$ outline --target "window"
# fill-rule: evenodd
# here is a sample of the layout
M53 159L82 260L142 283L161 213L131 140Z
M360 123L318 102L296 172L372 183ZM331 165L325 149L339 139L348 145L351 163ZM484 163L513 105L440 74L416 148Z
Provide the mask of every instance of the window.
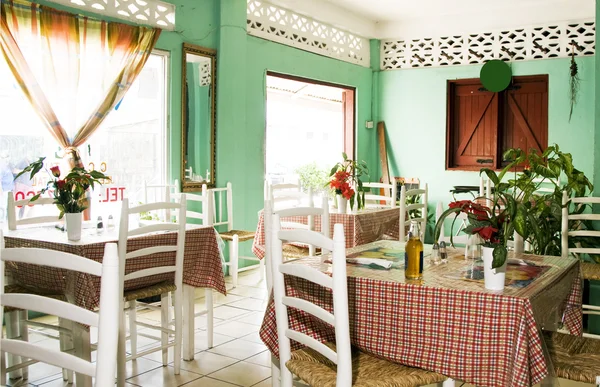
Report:
M503 153L509 148L519 148L526 150L533 148L540 152L547 147L548 109L548 75L514 77L510 86L504 91L497 93L487 91L477 79L452 80L448 82L446 154L446 169L478 170L483 167L500 168L506 163L502 160Z
M156 50L149 58L144 68L125 96L87 142L78 149L86 167L104 170L106 174L112 177L114 186L126 189L115 191L127 196L132 200L138 200L144 181L153 184L163 184L166 179L167 138L166 133L166 116L167 102L166 93L167 55ZM38 173L33 182L23 175L15 182L13 177L27 165L39 157L45 157L49 163L62 165L62 151L41 122L15 81L4 60L0 60L0 115L2 119L0 129L0 223L5 219L5 209L7 202L6 192L13 191L18 200L33 195L47 182L47 176ZM106 187L101 187L93 193L98 196L106 197ZM92 206L92 218L100 211L99 206ZM106 215L99 212L96 215Z

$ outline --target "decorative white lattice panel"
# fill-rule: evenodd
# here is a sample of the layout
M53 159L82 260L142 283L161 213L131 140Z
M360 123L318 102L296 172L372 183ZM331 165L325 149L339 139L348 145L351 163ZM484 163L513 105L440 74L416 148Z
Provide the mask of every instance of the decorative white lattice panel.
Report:
M584 56L595 55L595 21L586 21L520 28L490 32L452 36L403 40L382 40L381 45L381 70L408 68L431 67L457 65L480 64L492 59L500 59L506 61L515 61L567 57L574 50L577 56Z
M200 86L207 86L211 84L212 77L211 76L211 63L210 61L206 61L199 64L200 84Z
M247 30L248 34L287 45L319 54L368 67L370 66L370 53L369 40L364 38L286 9L266 2L255 0L248 0L247 7Z
M126 20L139 24L147 25L167 30L175 30L175 5L157 0L49 0L53 2L99 14Z

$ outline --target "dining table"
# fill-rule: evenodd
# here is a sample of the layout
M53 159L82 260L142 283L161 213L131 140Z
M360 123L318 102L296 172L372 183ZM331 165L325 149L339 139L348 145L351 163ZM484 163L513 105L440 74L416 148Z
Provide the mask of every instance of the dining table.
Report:
M391 208L371 207L355 211L351 211L346 213L338 213L335 209L331 209L329 215L330 232L329 235L333 235L333 228L335 224L340 223L344 225L346 248L350 248L369 243L383 238L399 240L399 208ZM264 210L259 211L259 219L252 247L252 251L258 259L263 259L265 255L265 239ZM304 216L293 216L291 217L283 217L281 222L294 222L308 224L308 217ZM314 226L315 231L321 232L321 217L315 217ZM408 227L404 232L408 234Z
M582 286L580 263L577 259L509 252L505 288L499 291L487 290L484 285L482 260L465 259L462 250L450 249L447 263L436 264L429 259L430 246L425 246L423 278L419 280L407 280L404 275L404 242L382 240L347 249L347 282L351 343L359 349L389 361L436 372L475 385L495 387L516 386L530 386L554 375L540 331L565 328L575 335L582 335ZM285 276L286 295L308 300L333 313L332 291L300 278ZM323 342L335 340L333 327L299 310L288 309L290 327ZM275 308L271 296L259 334L274 357L278 357L278 347ZM311 266L330 275L331 266L326 257L311 256L288 261L284 264ZM391 269L385 270L379 266L350 264L362 257L393 261ZM292 341L293 349L301 348L299 343Z
M183 276L184 289L183 338L183 355L185 360L192 360L194 355L194 308L185 308L188 303L185 297L194 297L193 288L205 288L207 293L212 295L212 289L226 296L226 289L218 234L213 227L188 224L186 229ZM99 307L100 287L100 277L54 268L22 264L6 266L6 274L11 281L25 287L51 294L63 294L70 302L89 310L95 310ZM88 258L102 263L105 243L118 243L118 227L97 232L96 227L84 226L80 241L70 241L60 225L28 226L14 230L3 230L5 248L30 247L62 251ZM177 232L158 232L128 238L127 245L128 252L156 245L175 245L177 240ZM166 252L126 260L125 273L153 267L173 265L175 260L175 252ZM123 290L132 290L173 279L173 273L162 274L126 281ZM75 348L75 353L85 357L89 356L89 332L86 327L79 327L74 325L74 335L78 336L78 342L85 348ZM88 385L89 379L82 383L77 385Z

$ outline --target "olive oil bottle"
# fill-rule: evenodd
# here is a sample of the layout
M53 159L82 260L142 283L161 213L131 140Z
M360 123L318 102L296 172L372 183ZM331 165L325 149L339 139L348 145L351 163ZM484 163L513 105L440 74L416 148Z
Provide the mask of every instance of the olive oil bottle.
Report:
M405 279L421 279L423 271L423 244L420 239L420 231L419 222L412 220L410 230L409 239L405 246Z

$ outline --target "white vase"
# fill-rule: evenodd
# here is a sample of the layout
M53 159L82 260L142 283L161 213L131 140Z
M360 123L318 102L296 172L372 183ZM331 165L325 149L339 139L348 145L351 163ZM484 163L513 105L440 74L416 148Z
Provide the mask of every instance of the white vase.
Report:
M338 213L341 214L345 214L347 213L347 209L348 201L346 198L341 195L337 195L337 201Z
M83 213L66 213L65 215L67 232L68 240L73 241L78 241L81 239L82 223L82 219Z
M482 254L484 270L484 278L485 288L491 290L503 290L505 285L505 277L507 264L507 260L505 260L504 264L500 267L492 269L493 253L494 248L484 246L482 249Z

